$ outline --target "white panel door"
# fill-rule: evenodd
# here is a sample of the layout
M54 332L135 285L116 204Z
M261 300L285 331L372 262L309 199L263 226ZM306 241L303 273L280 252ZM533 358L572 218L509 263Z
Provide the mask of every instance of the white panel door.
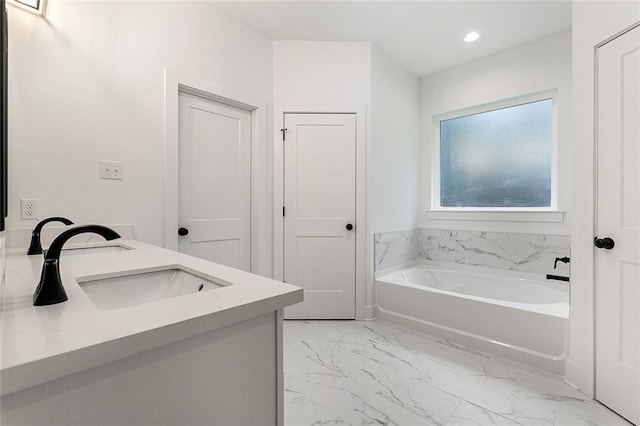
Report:
M598 238L596 252L596 398L632 422L640 425L640 26L598 49L598 100L597 130L598 143L597 220Z
M251 196L251 112L188 94L179 93L179 225L182 231L178 241L178 250L184 253L244 270L249 271L251 266L251 226L250 222Z
M284 281L300 286L304 289L304 302L285 309L285 319L355 319L355 293L356 191L355 155L356 147L356 120L354 114L285 114L286 139L284 143Z

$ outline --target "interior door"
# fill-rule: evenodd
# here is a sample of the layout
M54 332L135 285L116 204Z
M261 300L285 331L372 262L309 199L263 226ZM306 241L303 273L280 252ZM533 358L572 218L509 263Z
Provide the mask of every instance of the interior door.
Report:
M179 93L179 230L178 250L187 254L248 271L251 267L251 225L250 221L251 205L251 112L186 93Z
M285 319L355 319L355 257L357 228L355 223L356 183L355 157L356 147L356 114L285 114L284 125L286 129L284 145L284 281L300 286L304 289L304 302L285 309Z
M597 111L598 164L597 197L598 202L597 217L598 239L594 241L596 248L596 398L632 422L640 425L640 58L640 26L598 48Z

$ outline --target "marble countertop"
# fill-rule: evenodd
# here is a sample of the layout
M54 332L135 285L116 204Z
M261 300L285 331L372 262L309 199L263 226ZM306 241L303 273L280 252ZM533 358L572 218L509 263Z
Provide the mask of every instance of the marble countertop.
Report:
M36 307L32 305L32 296L40 276L42 256L27 256L24 249L7 249L4 294L0 295L1 310L0 389L3 395L124 358L143 351L156 348L300 302L303 297L302 289L298 287L133 240L117 241L135 250L62 256L60 263L61 275L69 300L60 304ZM176 265L198 271L216 280L231 283L231 285L216 289L110 311L98 310L77 283L76 277L109 274Z

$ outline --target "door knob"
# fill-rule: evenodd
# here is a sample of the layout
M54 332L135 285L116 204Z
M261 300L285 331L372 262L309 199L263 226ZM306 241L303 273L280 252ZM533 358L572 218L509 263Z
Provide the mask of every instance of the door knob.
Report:
M180 227L178 230L178 234L181 236L185 236L189 234L189 230L188 229L184 227Z
M597 248L610 250L615 247L615 243L613 239L609 237L602 238L595 237L594 240L594 244Z
M346 225L346 229L349 231L353 230L354 228L354 226L350 223L349 223Z

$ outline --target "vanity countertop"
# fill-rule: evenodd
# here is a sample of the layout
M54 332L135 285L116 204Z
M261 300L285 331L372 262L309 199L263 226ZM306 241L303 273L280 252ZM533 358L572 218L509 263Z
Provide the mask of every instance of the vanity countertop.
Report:
M32 296L40 276L43 256L27 256L24 249L7 249L4 294L0 295L1 309L0 388L3 395L111 362L273 311L302 301L303 293L301 288L246 272L133 240L119 241L133 250L61 256L60 272L69 300L59 304L37 307L32 305ZM98 310L77 283L76 277L103 275L136 270L162 268L169 266L181 266L232 284L221 288L109 311Z

